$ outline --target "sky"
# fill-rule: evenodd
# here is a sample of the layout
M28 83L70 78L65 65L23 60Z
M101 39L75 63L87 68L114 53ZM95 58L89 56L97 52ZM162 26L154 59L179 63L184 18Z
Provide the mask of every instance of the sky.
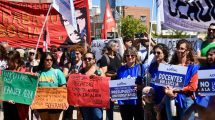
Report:
M119 6L140 6L152 8L152 0L116 0L116 5ZM92 4L95 5L100 5L100 0L92 0ZM153 14L155 20L155 15L156 17L155 12L157 11L154 11L154 16Z

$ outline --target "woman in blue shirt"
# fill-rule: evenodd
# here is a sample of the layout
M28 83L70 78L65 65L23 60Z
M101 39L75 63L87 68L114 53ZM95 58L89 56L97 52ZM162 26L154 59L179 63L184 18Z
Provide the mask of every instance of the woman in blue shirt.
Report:
M137 97L138 99L123 100L119 100L118 102L120 110L120 115L121 113L122 120L133 120L134 117L134 120L143 120L143 111L141 99L143 84L142 78L144 75L144 68L142 64L140 64L137 53L137 50L133 47L131 47L124 51L123 61L125 64L118 69L117 75L118 79L131 78L132 80L132 78L136 79L135 85L136 83L137 87L136 86L137 93Z

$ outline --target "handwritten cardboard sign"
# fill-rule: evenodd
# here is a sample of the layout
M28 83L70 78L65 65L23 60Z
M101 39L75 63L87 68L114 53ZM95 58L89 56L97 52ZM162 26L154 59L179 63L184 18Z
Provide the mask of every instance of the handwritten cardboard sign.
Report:
M49 88L39 87L37 90L37 92L34 100L32 105L31 106L32 109L67 109L68 105L67 98L67 89L63 87Z
M213 69L209 70L199 70L198 73L199 80L198 87L198 93L205 96L215 96L215 70Z
M69 76L69 80L67 85L68 91L68 100L69 104L75 106L90 107L109 108L109 101L110 97L109 92L109 82L108 82L110 78L104 77L95 76L92 78L89 77L89 76L77 74L72 74Z
M161 86L170 86L174 88L182 89L184 87L184 83L187 71L188 68L183 66L176 65L164 64L159 64L158 72L158 76L156 80L155 78L155 84Z
M137 96L135 88L135 79L134 79L124 78L126 79L114 80L109 81L110 85L110 95L112 100L122 100L137 99Z
M31 105L34 98L37 86L38 80L38 78L39 77L28 74L3 70L2 73L2 79L0 79L0 99L4 101L9 101L11 100L15 102L15 103L19 103L29 105Z

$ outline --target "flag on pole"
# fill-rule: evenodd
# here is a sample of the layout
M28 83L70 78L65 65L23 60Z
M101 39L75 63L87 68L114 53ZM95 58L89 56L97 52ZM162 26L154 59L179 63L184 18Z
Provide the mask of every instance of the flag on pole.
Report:
M46 23L44 31L44 35L43 48L43 52L48 52L48 47L50 44L50 39L48 27L48 24Z
M108 2L108 0L106 0L106 4L104 16L103 24L101 34L102 39L107 39L107 32L112 32L112 28L115 28L116 27L116 23L114 19L111 11L110 6Z
M77 24L75 14L75 10L73 0L53 0L53 7L66 19L69 23L70 24L75 28L76 31L77 29Z

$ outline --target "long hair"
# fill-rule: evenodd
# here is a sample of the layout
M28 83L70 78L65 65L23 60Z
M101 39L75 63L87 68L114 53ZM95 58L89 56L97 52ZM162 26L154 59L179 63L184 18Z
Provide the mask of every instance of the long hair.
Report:
M153 47L153 51L155 51L156 48L157 50L157 48L161 50L163 52L164 56L164 61L167 62L168 62L169 54L169 50L167 46L164 44L161 43L157 44L157 45Z
M136 59L135 64L140 64L141 63L139 58L140 58L138 55L137 49L134 47L129 47L129 48L125 50L123 57L123 63L124 63L128 62L126 60L126 55L136 55Z
M180 45L185 43L186 45L187 50L185 51L189 51L189 52L186 57L187 59L186 63L191 64L197 63L197 62L194 56L192 45L190 42L184 39L182 39L178 41L176 45L176 48L179 48L180 46ZM177 53L175 52L171 60L170 64L178 64L179 60L178 61Z
M5 48L0 44L0 60L7 60L7 52Z
M47 56L51 56L51 57L53 61L52 67L55 68L57 63L57 61L53 55L49 52L45 52L43 53L42 53L40 61L38 68L38 71L40 71L44 70L44 63L47 57Z
M13 64L12 66L9 66L10 71L11 70L15 70L22 66L23 64L22 60L20 56L20 53L19 52L14 50L15 51L11 51L8 53L7 60L14 63ZM16 64L19 66L15 66L15 62Z

